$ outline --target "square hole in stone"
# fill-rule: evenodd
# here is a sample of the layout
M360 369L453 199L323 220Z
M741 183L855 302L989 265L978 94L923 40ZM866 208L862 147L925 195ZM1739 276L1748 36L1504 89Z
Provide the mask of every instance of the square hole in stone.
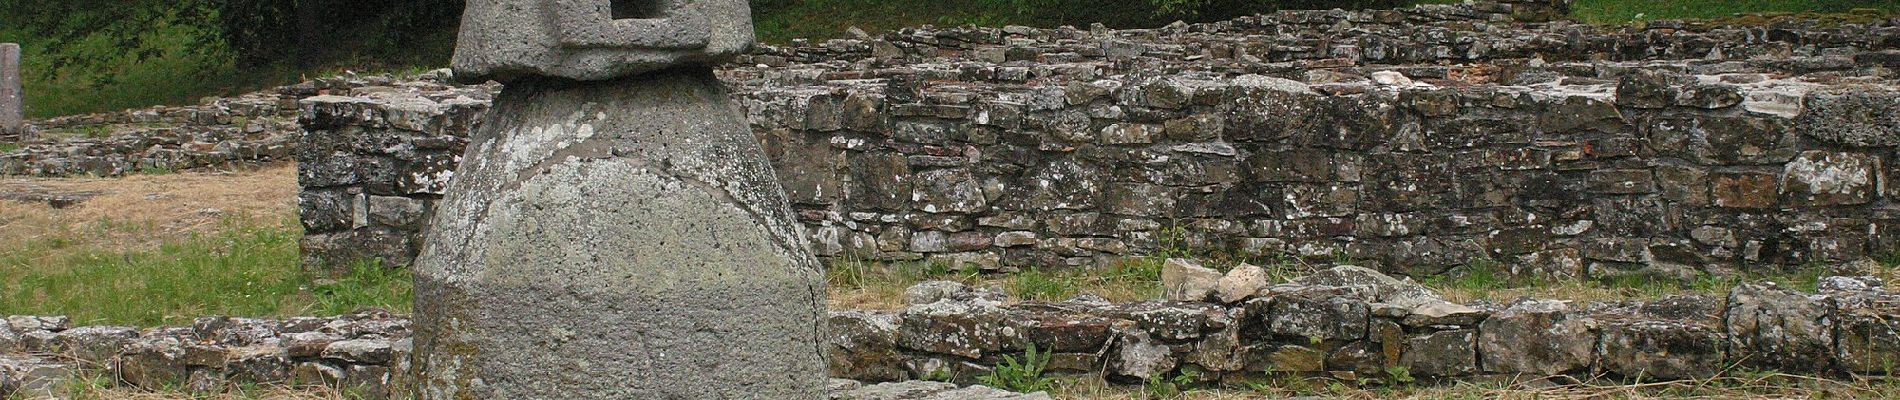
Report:
M611 17L616 20L623 19L650 19L663 17L663 7L662 0L610 0Z

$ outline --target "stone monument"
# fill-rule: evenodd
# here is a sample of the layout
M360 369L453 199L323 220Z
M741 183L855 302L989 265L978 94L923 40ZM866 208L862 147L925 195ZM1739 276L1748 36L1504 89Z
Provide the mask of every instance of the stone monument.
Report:
M757 140L710 66L750 48L753 39L748 6L743 0L469 0L453 64L458 81L502 81L506 86L471 141L425 238L415 267L416 390L421 399L820 399L824 394L822 269L798 233L789 204Z
M13 43L0 43L0 140L15 140L23 138L25 134L25 127L20 65L21 57L20 47Z

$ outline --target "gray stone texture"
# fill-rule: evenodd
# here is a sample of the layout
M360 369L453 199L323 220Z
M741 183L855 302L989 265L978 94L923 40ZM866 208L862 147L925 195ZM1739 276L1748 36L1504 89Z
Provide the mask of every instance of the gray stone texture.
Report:
M713 65L750 49L754 42L749 3L738 0L472 0L465 10L453 64L457 79L470 84L494 80L506 82L527 77L550 77L593 81L629 76L685 65Z
M1783 46L1814 46L1815 54L1855 54L1874 50L1834 43L1769 40L1762 47L1736 44L1762 40L1742 29L1656 22L1676 34L1652 38L1642 28L1505 24L1514 9L1532 2L1433 5L1390 11L1289 11L1174 30L910 29L872 38L762 48L741 56L718 72L734 88L819 257L942 262L962 271L1093 265L1175 247L1312 261L1347 255L1369 269L1422 277L1436 275L1476 258L1501 260L1515 277L1685 279L1767 266L1835 262L1900 250L1892 208L1897 148L1881 138L1889 103L1900 98L1891 74L1849 58L1774 50ZM387 173L373 156L352 162L304 160L311 168L362 170L361 176L406 176ZM1893 21L1869 22L1839 32L1887 32ZM1878 34L1842 33L1878 45ZM446 172L449 161L416 166ZM1443 59L1476 66L1442 66Z
M1592 363L1597 339L1590 318L1571 311L1565 302L1550 300L1533 300L1520 302L1487 318L1479 327L1478 345L1482 366L1486 372L1508 374L1523 374L1533 376L1545 376L1582 371Z
M831 311L824 345L830 376L876 383L945 378L953 383L907 383L883 385L832 380L832 396L934 396L944 393L1012 397L982 389L962 389L1009 356L1019 357L1031 345L1050 354L1050 376L1092 376L1126 383L1193 370L1207 382L1258 380L1263 373L1384 378L1391 367L1402 367L1419 378L1494 379L1504 373L1521 380L1538 380L1553 374L1638 381L1665 381L1708 378L1740 364L1797 373L1890 375L1889 365L1900 360L1899 297L1876 278L1861 276L1824 276L1820 293L1808 294L1752 285L1739 286L1727 297L1681 296L1570 305L1554 301L1524 300L1500 311L1487 304L1453 305L1424 292L1428 304L1412 310L1366 297L1378 292L1299 283L1276 285L1261 296L1230 303L1156 301L1116 304L1086 297L1060 302L1014 302L995 291L947 282L931 282L912 287L912 305L895 311ZM233 384L305 384L357 389L368 398L413 398L412 334L409 320L376 311L329 318L264 319L205 317L188 326L148 328L74 327L60 317L13 316L0 326L0 396L29 382L57 381L102 365L130 387L183 387L214 394ZM578 362L583 358L533 342L515 350ZM556 333L534 314L509 319ZM1339 301L1294 305L1322 292ZM1325 305L1365 304L1366 313ZM114 360L105 364L70 364L78 359ZM1364 335L1349 335L1321 323L1342 326ZM1384 276L1364 275L1363 281L1385 281ZM604 342L587 349L607 353Z
M1776 287L1749 284L1736 287L1728 296L1725 325L1728 336L1729 355L1731 359L1744 360L1748 365L1792 371L1831 370L1834 361L1832 347L1836 343L1833 328L1836 322L1832 314L1831 299L1808 295Z
M758 144L709 69L682 69L605 82L520 81L503 91L481 129L471 137L465 157L439 206L415 267L417 314L416 366L422 399L480 398L822 398L825 381L822 270L801 239L782 191Z
M300 242L306 268L336 274L361 261L376 261L387 267L405 267L413 262L433 208L445 192L466 147L468 133L478 127L490 104L489 87L452 88L424 81L390 87L353 90L350 96L320 95L300 100L302 133L295 137L297 159L308 161L298 163L298 182L305 190L298 195L305 235Z

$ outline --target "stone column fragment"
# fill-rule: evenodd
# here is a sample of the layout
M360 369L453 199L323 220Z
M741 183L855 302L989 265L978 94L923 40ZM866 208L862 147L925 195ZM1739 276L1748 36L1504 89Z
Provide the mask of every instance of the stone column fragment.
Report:
M21 53L19 45L11 43L0 43L0 139L16 139L25 133L23 95L21 76Z

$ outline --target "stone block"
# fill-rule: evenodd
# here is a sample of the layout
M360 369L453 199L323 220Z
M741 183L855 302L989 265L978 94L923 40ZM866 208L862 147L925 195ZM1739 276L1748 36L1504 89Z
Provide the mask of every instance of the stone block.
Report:
M1641 169L1629 169L1625 170L1601 170L1591 171L1588 182L1592 192L1607 194L1635 194L1652 193L1657 190L1655 175L1652 171Z
M1161 376L1175 369L1180 361L1175 356L1171 346L1157 342L1147 331L1138 329L1118 329L1117 341L1110 355L1107 373L1145 380L1154 377Z
M1826 300L1814 298L1784 289L1744 283L1729 292L1725 323L1729 360L1745 360L1748 365L1792 371L1815 371L1825 369L1834 361L1834 320Z
M1482 365L1486 372L1540 376L1581 371L1593 361L1594 349L1597 338L1590 327L1593 323L1588 317L1574 314L1564 302L1547 300L1519 301L1503 311L1494 313L1479 326L1478 347Z
M1335 291L1315 290L1301 293L1277 294L1272 298L1266 318L1267 331L1275 335L1291 337L1312 341L1341 340L1357 340L1366 337L1370 309L1365 301L1337 296Z
M1664 320L1639 320L1607 323L1604 328L1599 351L1601 369L1628 378L1639 377L1650 380L1704 379L1720 374L1724 367L1724 334L1714 327L1695 323Z
M863 380L882 381L902 380L908 377L903 365L904 355L897 349L895 340L898 333L898 315L894 313L855 311L831 312L828 322L830 328L827 347L830 375L834 377Z
M1477 332L1467 329L1434 332L1409 338L1405 344L1406 349L1398 364L1405 366L1408 372L1416 376L1433 377L1466 376L1478 372Z
M1175 342L1181 342L1199 339L1205 332L1224 329L1233 323L1227 319L1226 310L1218 305L1196 302L1157 301L1144 301L1135 303L1119 304L1100 309L1099 313L1106 317L1133 321L1134 325L1127 329L1136 329L1149 333L1156 340Z
M393 345L390 340L378 339L355 339L332 342L324 348L319 355L323 358L354 364L361 364L380 365L389 363L393 356Z
M392 196L368 196L367 203L369 222L380 225L405 230L419 230L422 226L424 217L428 210L428 204L426 200Z
M958 168L925 171L918 173L915 178L916 186L910 199L918 210L930 213L972 213L988 209L988 204L983 192L969 170Z
M1880 174L1882 170L1879 158L1870 154L1817 151L1805 151L1786 165L1780 179L1780 190L1782 201L1791 204L1825 207L1868 203L1879 196Z
M118 362L112 364L113 370L120 379L135 387L148 390L156 390L177 386L185 383L188 374L185 345L175 338L161 337L159 338L141 338L129 344L123 353L118 356Z
M1004 331L1007 312L994 302L981 300L967 301L941 301L928 304L910 306L899 316L897 342L900 348L972 358L977 358L1004 349L1009 342L1010 335Z
M1159 217L1172 215L1178 204L1179 196L1175 187L1146 183L1114 183L1107 186L1104 194L1105 200L1103 206L1107 212L1123 215Z
M1103 129L1099 135L1100 144L1107 145L1142 145L1154 143L1156 138L1162 135L1163 131L1160 126L1151 124L1142 124L1122 123L1111 125Z
M1262 182L1326 182L1335 179L1335 166L1333 154L1325 150L1296 148L1287 150L1253 152L1245 158L1246 180Z
M733 1L655 2L595 0L488 0L470 3L462 19L462 31L452 63L457 81L478 84L489 80L508 81L534 75L588 81L605 80L686 65L718 63L744 52L753 46L753 31L747 3Z
M1087 314L1075 313L1059 309L1027 309L1019 307L1012 311L1007 323L1008 328L1014 330L1015 335L1008 347L1012 349L1026 349L1033 344L1039 351L1076 354L1099 353L1106 348L1113 335L1113 326L1124 321Z
M863 211L899 211L909 209L912 196L912 175L908 163L901 155L891 154L864 154L847 157L846 169L852 183L846 187L845 204L849 209Z
M1710 193L1716 206L1730 208L1774 208L1777 203L1778 184L1776 175L1756 173L1714 173L1710 183Z
M1834 356L1844 368L1852 372L1874 374L1889 373L1900 366L1900 296L1881 292L1878 287L1868 289L1864 285L1861 291L1834 296L1835 304L1834 316L1837 320L1838 325Z
M1846 86L1810 92L1801 101L1803 110L1794 122L1802 134L1829 143L1857 147L1885 147L1900 146L1900 106L1900 92L1889 88L1865 86Z
M103 363L117 356L139 336L139 332L136 328L116 326L87 326L65 330L58 332L52 343L59 354L90 363Z
M1258 266L1243 263L1235 267L1227 273L1217 278L1215 289L1216 297L1221 303L1234 304L1253 297L1266 294L1268 287L1275 284L1266 270Z

